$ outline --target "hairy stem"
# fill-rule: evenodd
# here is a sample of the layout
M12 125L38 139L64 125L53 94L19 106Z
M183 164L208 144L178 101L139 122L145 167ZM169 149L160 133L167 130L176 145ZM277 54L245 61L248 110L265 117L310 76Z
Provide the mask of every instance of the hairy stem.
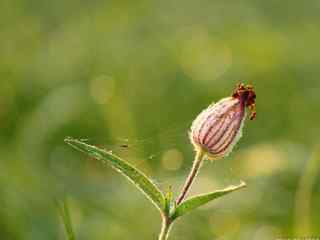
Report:
M179 196L176 201L176 205L178 205L183 201L187 194L187 193L191 186L201 166L203 158L204 158L204 152L201 150L199 150L196 155L194 161L193 166L188 176ZM160 234L158 240L167 240L169 235L170 229L173 222L173 219L171 219L168 212L163 212L162 217L162 226Z
M162 216L162 226L160 234L158 240L167 240L169 235L169 233L171 226L172 222L168 216Z
M203 158L204 158L204 153L202 150L198 150L200 151L197 151L193 165L188 177L181 191L181 192L176 201L176 205L178 205L185 199L186 195L192 184L201 166Z

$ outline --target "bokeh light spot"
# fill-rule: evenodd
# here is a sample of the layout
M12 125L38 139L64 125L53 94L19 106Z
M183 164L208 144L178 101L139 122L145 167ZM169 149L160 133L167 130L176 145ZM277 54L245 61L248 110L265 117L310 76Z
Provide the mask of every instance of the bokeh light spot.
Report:
M246 175L253 177L260 176L265 176L274 174L282 170L287 168L287 159L285 153L280 150L274 146L267 144L258 144L246 151L241 154L240 158L244 160L242 168Z
M198 31L194 33L192 32L188 39L181 44L181 50L179 56L179 60L182 67L185 73L190 77L195 80L209 81L214 80L218 78L226 72L232 63L232 53L230 48L226 44L219 40L211 38L206 32Z
M179 170L182 165L184 159L183 155L179 150L175 149L170 149L163 154L162 161L162 166L166 169L172 171Z
M260 227L259 227L255 233L253 239L256 240L261 240L278 239L280 235L281 237L279 229L276 228L276 227L269 225L264 225Z

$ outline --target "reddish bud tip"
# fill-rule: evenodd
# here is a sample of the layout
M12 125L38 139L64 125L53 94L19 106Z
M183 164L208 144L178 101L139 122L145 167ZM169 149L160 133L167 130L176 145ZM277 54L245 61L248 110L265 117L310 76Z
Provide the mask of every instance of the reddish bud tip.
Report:
M251 120L255 119L256 115L256 110L255 103L256 95L252 85L246 85L246 87L243 83L239 83L232 95L233 98L237 98L244 103L245 106L249 108L250 112L250 120Z

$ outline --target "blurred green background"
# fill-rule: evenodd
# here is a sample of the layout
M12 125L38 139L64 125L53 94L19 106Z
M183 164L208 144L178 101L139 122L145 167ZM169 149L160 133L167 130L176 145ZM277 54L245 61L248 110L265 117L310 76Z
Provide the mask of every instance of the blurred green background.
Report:
M243 138L230 156L217 162L205 164L193 188L192 194L218 189L245 180L249 187L205 206L178 221L173 228L171 239L264 240L285 237L320 236L319 122L320 84L319 20L320 2L315 0L305 1L264 1L260 0L232 1L193 0L135 1L79 1L1 0L0 7L0 240L31 239L65 239L62 223L53 199L67 199L78 240L132 239L156 239L160 226L160 218L156 209L130 184L117 173L67 146L63 141L66 136L85 138L87 142L112 150L154 178L158 185L165 190L171 185L178 191L192 163L193 152L186 136L190 123L201 110L212 102L229 95L239 81L253 84L257 94L257 119L246 123ZM128 148L122 149L121 144L129 144Z

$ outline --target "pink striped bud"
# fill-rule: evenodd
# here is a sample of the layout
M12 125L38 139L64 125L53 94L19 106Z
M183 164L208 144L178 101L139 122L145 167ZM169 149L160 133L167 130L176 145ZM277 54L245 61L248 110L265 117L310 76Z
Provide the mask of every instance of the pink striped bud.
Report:
M194 146L196 151L204 151L207 157L212 160L218 159L227 156L232 150L234 146L240 138L242 134L242 129L246 114L246 107L248 107L251 112L250 119L254 119L256 115L255 106L255 100L256 96L252 86L239 84L233 93L231 97L222 98L219 102L210 105L207 109L203 110L197 117L192 124L190 135L191 142Z

